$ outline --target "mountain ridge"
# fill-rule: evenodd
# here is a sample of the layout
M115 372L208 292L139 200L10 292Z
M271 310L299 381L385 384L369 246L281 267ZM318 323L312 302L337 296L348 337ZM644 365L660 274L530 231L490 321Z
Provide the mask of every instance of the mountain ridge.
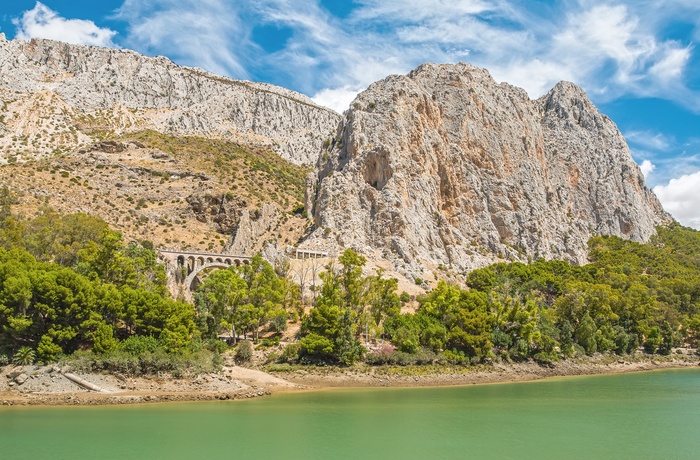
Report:
M502 260L530 260L541 257L585 262L587 239L597 234L610 234L645 242L655 231L655 226L672 221L648 187L615 123L599 112L579 87L563 81L540 99L530 100L525 91L505 83L496 83L485 69L462 63L458 64L423 64L405 76L389 76L359 94L339 125L336 136L319 163L319 174L312 180L316 188L313 212L316 229L307 245L349 247L391 260L408 272L419 273L422 267L446 266L461 272Z
M317 105L307 96L269 84L241 81L215 75L201 69L179 66L164 57L145 57L133 51L76 45L42 39L24 40L0 40L0 85L13 95L4 94L5 105L10 98L21 99L23 94L51 93L70 109L65 124L70 126L73 119L97 114L99 128L121 132L148 128L175 135L209 135L271 149L287 160L296 164L315 164L323 138L317 139L318 133L332 133L340 116L330 109ZM113 122L101 113L111 110L115 118L124 119L123 123Z
M79 46L46 40L8 41L0 36L0 161L17 165L37 161L53 174L72 167L71 177L91 191L95 181L106 180L101 192L73 196L70 188L59 194L34 187L34 211L41 200L58 209L74 208L108 216L108 221L139 237L156 227L196 221L192 235L155 239L157 244L188 240L208 231L208 239L192 249L235 248L239 251L259 249L262 244L292 245L305 239L307 222L294 201L301 199L290 175L308 172L272 163L264 152L271 151L295 165L316 165L306 180L305 212L313 217L314 229L301 246L337 251L350 246L378 261L386 260L410 278L443 267L459 273L497 261L561 258L584 264L586 242L592 235L609 234L644 242L658 225L673 221L647 186L617 126L594 106L582 89L569 82L559 82L547 95L532 101L523 89L494 81L488 71L468 64L423 64L406 75L391 75L367 87L341 116L300 94L268 84L234 80L192 68L177 66L165 57L146 57L132 51ZM144 201L151 206L127 210L132 222L151 222L140 229L116 215L117 208ZM179 190L171 204L158 202L153 190L162 189L165 176L171 177L167 190ZM99 198L105 187L118 186L130 192L119 195L123 202ZM96 168L129 168L126 176L99 174ZM104 141L121 144L114 153ZM297 212L290 224L283 213ZM253 190L255 181L263 181L260 191ZM240 173L253 179L241 182Z

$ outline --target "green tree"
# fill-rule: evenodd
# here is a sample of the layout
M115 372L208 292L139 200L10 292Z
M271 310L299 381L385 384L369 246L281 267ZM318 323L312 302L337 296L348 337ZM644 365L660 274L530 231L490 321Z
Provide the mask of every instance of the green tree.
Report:
M662 341L660 329L656 325L648 331L644 345L644 351L650 354L656 353L660 346Z
M229 325L234 344L237 338L237 325L239 331L242 325L241 316L238 311L245 303L248 292L248 285L234 267L223 270L217 270L207 277L199 288L194 294L195 302L198 311L202 333L209 337L217 336L219 326L224 322ZM247 319L243 323L247 326Z
M573 353L573 329L570 322L565 319L562 323L560 327L560 349L564 356L571 356Z
M576 338L579 345L585 350L586 354L591 355L597 352L596 332L597 328L595 323L587 311L586 311L576 331Z
M670 354L675 343L675 334L673 330L668 321L664 321L660 330L660 336L661 340L658 349L658 353L664 355Z

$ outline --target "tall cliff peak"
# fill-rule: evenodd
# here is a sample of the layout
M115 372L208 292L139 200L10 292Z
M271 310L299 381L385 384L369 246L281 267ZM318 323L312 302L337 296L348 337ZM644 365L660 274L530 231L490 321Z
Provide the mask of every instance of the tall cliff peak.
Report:
M390 260L409 271L444 265L460 270L478 267L499 260L523 260L540 257L585 261L587 240L594 234L610 234L645 242L655 231L655 225L671 221L647 186L618 128L592 104L582 89L569 82L558 83L546 96L531 101L524 90L505 83L496 83L486 70L463 63L454 65L424 64L405 76L390 76L359 94L340 124L315 178L314 211L317 229L307 244L352 247Z

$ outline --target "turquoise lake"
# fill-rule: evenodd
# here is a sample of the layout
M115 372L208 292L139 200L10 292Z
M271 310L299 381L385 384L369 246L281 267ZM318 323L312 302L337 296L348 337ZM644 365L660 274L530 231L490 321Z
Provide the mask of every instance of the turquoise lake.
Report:
M535 382L443 388L338 390L282 394L246 401L99 407L0 407L0 459L197 459L204 458L355 459L377 458L386 459L486 459L700 459L700 368L604 376L576 377Z

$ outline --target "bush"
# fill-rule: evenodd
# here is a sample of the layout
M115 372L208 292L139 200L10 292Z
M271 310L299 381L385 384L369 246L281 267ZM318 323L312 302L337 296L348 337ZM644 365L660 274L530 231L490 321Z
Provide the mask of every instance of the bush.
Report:
M276 314L271 318L270 323L275 332L284 332L287 328L288 315L286 311L281 311Z
M218 339L210 339L204 343L204 348L208 350L216 353L221 354L228 350L228 344L225 342L217 338Z
M253 348L252 344L248 341L241 341L237 347L235 353L235 357L236 361L241 362L248 362L252 359L253 353Z
M254 348L257 348L255 349L265 348L269 348L273 346L278 346L280 342L279 336L276 336L272 338L263 338L260 345Z
M23 346L17 351L13 357L13 363L16 365L30 365L34 363L36 355L34 350L27 346Z
M408 353L401 351L393 351L388 353L383 350L373 353L367 355L365 359L365 363L372 365L384 365L384 364L405 366L410 365L418 365L441 364L445 362L445 357L438 354L428 349L423 348L415 353Z
M149 336L131 336L119 344L119 349L135 356L139 356L147 352L154 352L160 348L160 343L156 338Z
M102 370L130 375L139 375L145 373L141 365L139 357L126 352L116 350L100 356L96 355L95 354L93 367L97 367L98 368L93 370Z
M462 351L452 350L443 350L443 354L445 358L449 363L454 364L462 365L471 363L468 357Z
M299 343L302 356L303 355L314 356L318 358L330 358L334 350L334 345L331 340L323 336L313 333L312 333L304 337Z
M60 353L62 353L62 348L58 345L53 342L52 338L48 335L43 335L37 347L37 354L40 360L45 363L54 362Z
M176 371L177 376L182 375L182 369L181 369L176 355L170 355L163 350L160 349L154 352L149 352L145 353L139 357L139 362L141 370L144 374L156 374L166 372L171 372Z
M216 371L220 371L222 369L224 362L223 358L220 353L214 351L212 357L211 361L212 365Z
M661 344L662 339L660 333L660 329L657 327L653 327L649 332L643 345L646 353L651 354L655 353L658 349Z
M380 349L366 355L365 360L366 363L372 365L379 365L388 364L391 360L391 356L395 351L395 347L389 343L385 343L381 345Z
M279 358L279 362L284 363L294 363L298 362L299 358L299 354L301 350L301 346L297 343L287 345L283 350Z
M0 366L4 366L8 364L9 364L9 360L6 354L0 354Z
M289 372L293 370L292 366L288 363L282 363L278 364L271 364L265 369L269 372Z
M546 352L539 352L534 355L533 358L539 365L545 366L552 367L554 362L558 360L558 356L553 352L548 353Z
M62 360L62 365L67 365L79 372L98 372L103 371L128 375L153 375L163 373L169 373L177 378L190 375L219 371L223 363L220 354L203 349L181 353L167 353L163 348L159 348L154 351L147 351L137 356L122 350L115 350L102 354L96 354L90 351L77 351L72 355Z
M90 351L77 350L71 355L60 360L61 367L69 366L73 371L87 373L92 372L95 368L95 358L93 353Z

